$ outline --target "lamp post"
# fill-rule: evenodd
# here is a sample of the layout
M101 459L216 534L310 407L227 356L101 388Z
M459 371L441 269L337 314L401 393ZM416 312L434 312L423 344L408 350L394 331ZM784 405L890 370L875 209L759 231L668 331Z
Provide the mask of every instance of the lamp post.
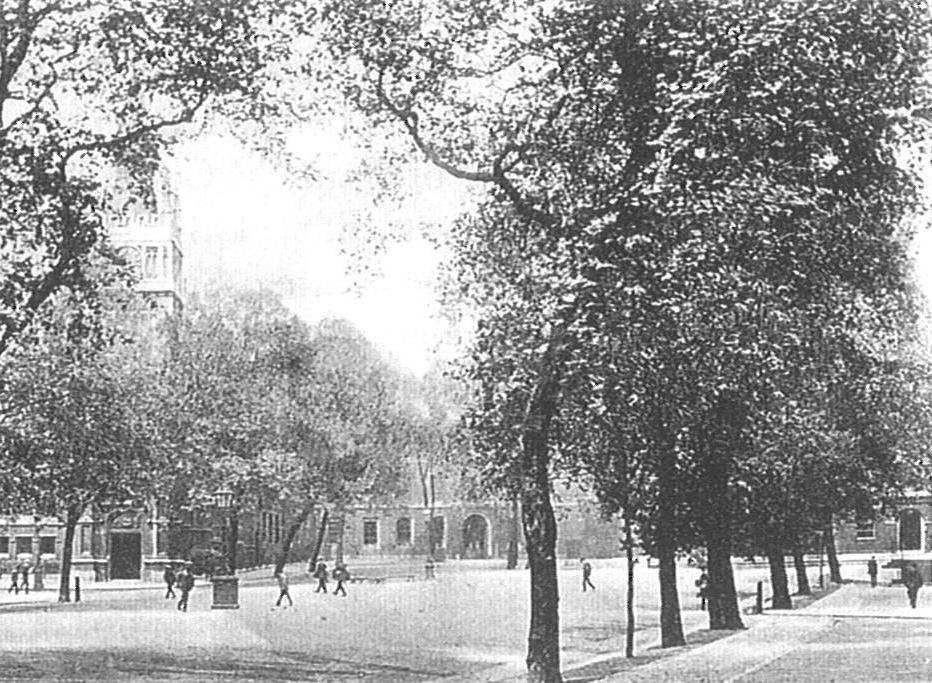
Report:
M238 598L238 579L235 575L235 546L234 547L234 555L230 558L229 546L225 554L231 573L231 575L213 576L211 580L213 587L211 609L239 609ZM233 506L234 492L224 486L213 493L212 500L215 507L221 512L225 530L229 523L230 510ZM237 539L233 538L230 542L235 544Z

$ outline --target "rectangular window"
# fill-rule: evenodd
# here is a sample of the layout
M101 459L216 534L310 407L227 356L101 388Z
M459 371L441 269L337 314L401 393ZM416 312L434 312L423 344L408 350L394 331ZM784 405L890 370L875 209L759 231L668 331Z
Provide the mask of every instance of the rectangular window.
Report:
M33 545L31 536L21 536L16 538L16 554L32 554Z
M39 538L39 550L40 554L54 554L56 545L56 536L44 536Z
M10 541L9 537L0 537L0 554L8 554L10 547Z
M78 554L84 554L89 552L88 537L88 527L83 524L79 526L78 534Z
M445 518L442 516L436 516L432 518L430 530L431 534L431 540L433 547L438 548L445 547Z
M363 519L363 541L364 545L374 546L378 544L378 520L374 518Z
M403 517L397 520L396 529L396 545L407 545L411 543L412 529L411 518Z
M856 527L856 532L855 534L856 540L871 540L875 539L875 524L873 520L862 520L857 522Z
M159 277L159 247L150 246L145 248L145 251L143 271L143 279L154 279Z
M342 518L336 516L329 519L328 524L328 543L332 545L338 544L341 540L343 528L343 522Z
M274 512L262 512L262 529L263 537L266 542L277 543L281 541L282 518L280 513Z

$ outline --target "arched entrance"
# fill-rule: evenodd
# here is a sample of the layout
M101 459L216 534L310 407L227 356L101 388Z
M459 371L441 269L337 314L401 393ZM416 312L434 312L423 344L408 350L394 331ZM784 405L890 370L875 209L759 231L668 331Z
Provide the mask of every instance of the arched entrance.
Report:
M899 512L899 544L901 550L922 550L922 517L918 510L912 509L906 509Z
M487 520L481 514L471 514L463 521L463 557L466 559L484 559L489 557L488 540L489 542L489 525Z

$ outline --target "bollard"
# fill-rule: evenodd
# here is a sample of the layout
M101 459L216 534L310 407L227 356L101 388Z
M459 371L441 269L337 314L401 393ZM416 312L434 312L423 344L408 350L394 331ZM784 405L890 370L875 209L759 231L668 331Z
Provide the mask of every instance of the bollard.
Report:
M757 585L757 589L755 609L756 614L763 614L763 582L758 580Z
M75 602L81 602L81 594L80 577L75 576L75 585L74 589L75 595Z

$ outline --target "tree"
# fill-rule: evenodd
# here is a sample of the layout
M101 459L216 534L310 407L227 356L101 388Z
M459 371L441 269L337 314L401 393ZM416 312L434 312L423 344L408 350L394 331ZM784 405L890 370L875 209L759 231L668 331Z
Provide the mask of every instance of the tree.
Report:
M921 67L928 53L927 11L917 6L854 8L843 2L804 9L775 2L752 6L739 3L570 4L528 3L514 8L490 1L432 11L415 3L328 5L328 39L341 59L351 60L346 93L375 120L396 122L426 159L462 180L490 184L489 201L511 213L488 222L492 250L520 244L540 289L510 297L507 304L531 313L525 327L506 313L489 315L476 348L494 415L502 417L523 487L525 531L533 584L528 669L533 680L559 680L558 621L548 476L552 468L552 432L565 388L578 364L592 360L588 341L620 332L603 305L612 293L631 292L646 331L658 332L663 362L683 360L696 375L676 380L701 387L684 420L675 410L655 413L655 431L669 439L658 451L658 536L668 558L676 547L679 454L689 455L703 485L691 502L710 546L713 628L740 626L730 563L737 461L747 452L748 417L769 385L764 369L783 362L792 337L778 345L780 313L815 309L898 282L900 250L890 236L915 199L915 178L895 164L893 143L917 139L921 120L911 114L925 104ZM682 642L674 619L665 622L666 643ZM672 598L671 571L661 581ZM679 424L691 432L682 442Z
M94 273L95 280L72 292L58 292L12 347L2 362L3 394L14 409L5 415L0 433L4 451L4 487L17 507L56 515L64 521L65 535L63 544L59 601L70 601L70 574L75 528L83 513L128 500L138 505L153 491L155 473L162 469L164 452L158 448L150 419L158 389L151 347L145 338L142 321L151 314L140 299L128 289L124 275L103 257L82 266L85 273Z
M279 3L256 0L193 3L182 0L153 0L101 3L82 0L25 0L0 7L0 194L4 199L0 208L0 354L25 327L34 313L57 291L80 283L85 258L103 235L102 213L122 212L125 207L116 204L112 186L119 173L129 180L128 196L145 204L152 198L151 179L174 128L218 114L239 119L272 119L281 111L272 86L276 78L265 68L277 59L284 61L290 49L282 31L289 15Z

